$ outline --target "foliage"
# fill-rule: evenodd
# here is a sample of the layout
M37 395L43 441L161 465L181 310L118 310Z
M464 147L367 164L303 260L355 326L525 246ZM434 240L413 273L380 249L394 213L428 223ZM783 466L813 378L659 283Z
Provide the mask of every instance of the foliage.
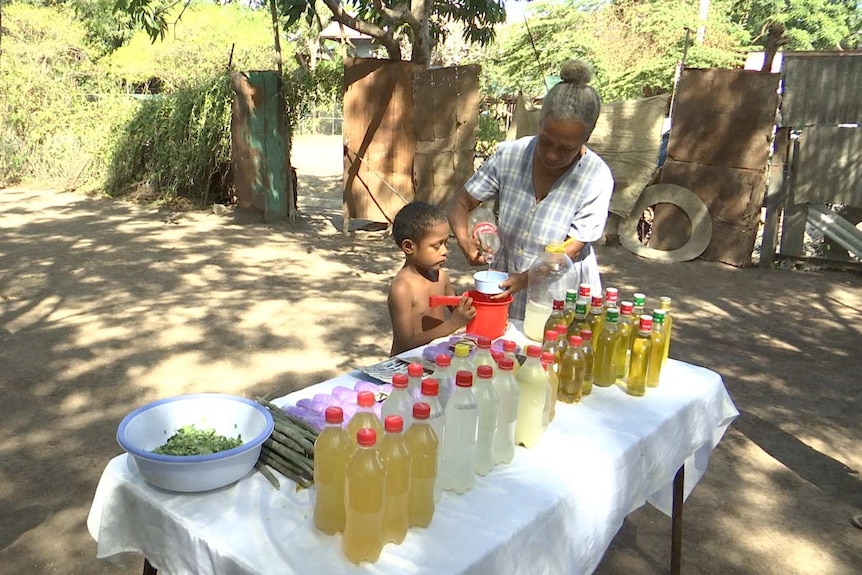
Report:
M784 26L787 43L784 48L790 50L845 50L859 47L862 33L862 7L857 0L736 0L732 6L731 17L745 26L757 43L763 45L767 26L771 23L777 23Z

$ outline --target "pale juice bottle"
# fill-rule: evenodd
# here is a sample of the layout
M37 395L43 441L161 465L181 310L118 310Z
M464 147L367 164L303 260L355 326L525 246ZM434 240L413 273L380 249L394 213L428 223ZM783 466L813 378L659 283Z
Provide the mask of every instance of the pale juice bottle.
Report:
M651 340L652 344L648 362L645 383L647 387L657 387L659 383L663 364L662 363L664 346L667 334L664 329L664 323L666 320L666 315L665 310L659 309L655 309L652 316L653 320L651 334Z
M438 399L442 408L444 408L455 389L455 384L454 371L451 370L451 359L449 355L442 353L438 353L435 358L435 362L436 368L430 377L437 380L439 385Z
M503 345L504 357L511 359L513 363L513 376L517 374L517 372L520 367L520 363L516 356L515 352L517 348L516 342L509 340L504 340Z
M353 450L353 445L342 425L343 421L343 409L336 406L330 406L325 409L326 426L319 434L314 444L314 473L315 490L314 523L317 528L330 535L344 530L345 520L344 493L345 489L345 474L348 461Z
M421 382L424 377L424 369L421 363L414 363L416 362L408 364L408 391L411 401L411 406L413 401L418 400L421 394Z
M381 410L381 416L385 422L386 417L392 415L397 415L401 417L403 421L412 421L412 408L413 402L408 390L408 376L403 373L398 373L393 375L392 380L392 390L387 398L383 402Z
M608 387L614 384L616 380L616 372L614 362L617 347L620 343L619 332L617 329L617 323L619 311L617 308L609 308L606 313L605 325L600 336L596 343L595 360L593 378L593 383L598 386L603 387Z
M432 428L440 443L444 436L445 422L445 413L438 399L439 387L439 382L433 378L428 378L422 381L421 398L421 402L427 403L430 407L430 412L426 421ZM435 482L434 500L439 501L442 494L442 481ZM437 468L441 468L442 448L438 452L438 464Z
M651 316L643 314L640 317L637 337L631 351L631 359L628 374L626 381L626 390L628 394L635 396L643 396L645 393L647 369L652 345L651 334L652 325L653 321Z
M582 350L584 354L585 365L584 376L584 382L582 396L589 396L592 390L594 369L595 357L595 352L592 343L592 332L587 329L580 331L580 336L582 340Z
M515 435L515 443L529 448L537 444L542 434L543 428L542 424L544 407L547 399L549 383L540 361L541 353L541 348L535 344L527 347L527 358L518 373L517 380L520 390Z
M473 487L475 479L473 460L477 442L478 424L478 406L472 392L473 374L465 369L456 373L456 390L445 409L445 432L443 440L443 468L441 472L444 489L458 493L464 493Z
M483 476L488 474L494 466L494 439L496 435L500 400L492 381L494 369L488 365L479 365L477 369L477 376L473 388L473 393L478 409L479 418L478 423L476 448L474 454L474 471L478 474Z
M410 488L411 460L409 451L405 442L403 420L400 415L390 415L384 419L385 434L378 447L378 454L385 470L383 519L384 541L400 544L406 536L409 527L408 500ZM411 406L411 421L412 419L412 404Z
M434 489L438 478L438 459L439 441L432 428L428 423L428 419L431 409L428 403L419 402L413 405L413 423L405 434L405 442L411 457L411 482L408 500L408 514L411 527L427 527L431 522L435 509Z
M503 357L500 361L492 379L492 383L500 400L500 405L498 413L496 434L494 440L494 465L510 463L514 455L515 445L515 431L520 391L513 372L514 362L511 358Z
M555 416L555 408L557 399L559 382L554 354L549 351L543 351L540 361L545 370L548 383L546 401L543 413L543 430L546 429L550 422L554 420Z
M349 438L356 438L359 430L363 428L369 428L374 429L376 436L382 436L383 432L383 426L381 421L374 411L375 400L374 395L371 391L363 391L358 393L357 402L358 407L357 411L348 423L347 432ZM356 445L355 440L351 442L355 451Z
M620 333L620 343L617 347L617 354L614 360L616 368L616 375L617 379L626 379L630 350L629 345L631 333L636 330L636 324L637 320L632 317L633 303L629 301L622 301L620 304L620 314L618 322L618 329Z
M355 436L358 448L349 461L345 476L345 509L346 521L341 543L343 553L353 564L358 564L362 561L376 562L385 543L383 531L383 519L385 470L376 450L377 432L372 428L360 428Z
M579 402L582 398L584 383L585 359L582 347L582 340L581 336L571 335L569 339L569 344L560 363L558 376L559 380L558 399L566 403L572 403Z
M669 354L669 349L672 337L673 323L673 314L671 313L672 303L672 299L666 295L659 298L659 309L665 311L664 326L665 338L662 353L662 368L666 365Z
M469 371L470 373L475 375L475 365L470 357L471 347L468 343L457 343L454 347L454 352L451 361L450 369L453 374L457 374L458 371ZM457 390L457 383L454 391Z

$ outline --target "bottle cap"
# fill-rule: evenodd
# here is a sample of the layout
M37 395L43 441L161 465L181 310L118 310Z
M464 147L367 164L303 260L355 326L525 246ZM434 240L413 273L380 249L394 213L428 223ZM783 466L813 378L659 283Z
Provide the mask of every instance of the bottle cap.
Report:
M504 340L503 343L503 350L506 352L515 352L517 345L514 341L510 340Z
M496 364L501 359L504 357L504 352L497 350L493 350L492 348L491 353L492 358Z
M582 339L582 341L588 341L592 339L592 331L587 329L585 329L580 331L580 336Z
M557 333L559 338L559 335L563 335L567 332L568 328L568 326L564 324L558 324L555 326L555 330Z
M424 376L424 370L422 364L418 363L410 363L408 366L408 376L413 378L420 377Z
M603 299L601 295L596 295L598 296L592 296L591 301L591 306L594 307L602 307L603 303Z
M418 402L413 405L413 411L412 411L414 419L427 420L430 416L431 409L429 404L424 402Z
M666 310L670 310L672 305L672 299L668 296L662 296L659 298L659 302L660 308Z
M575 307L575 311L576 315L586 315L587 311L587 307L586 303L577 303Z
M459 357L468 357L470 354L470 346L465 343L459 343L454 346L454 354Z
M427 396L437 396L439 392L439 381L433 378L429 378L422 381L421 386L421 394Z
M362 391L358 393L357 404L361 407L371 407L375 404L374 394L369 391Z
M634 305L633 302L627 301L621 301L620 304L620 315L631 315L633 310Z
M542 350L540 346L536 345L531 345L527 347L526 353L528 357L537 357L535 358L541 357Z
M514 369L514 359L505 357L498 362L498 368L505 371Z
M653 321L658 324L663 324L665 320L666 316L666 311L661 309L654 309L652 313Z
M408 388L408 376L403 373L397 373L392 376L392 383L393 387L400 388Z
M549 365L553 363L555 359L553 353L549 352L542 352L541 357L541 363L545 366Z
M608 307L606 313L606 321L613 323L618 321L619 315L619 309L615 307Z
M577 299L578 294L577 290L573 289L567 289L566 292L565 299L567 303L570 302L575 302Z
M377 434L374 428L361 428L357 433L357 441L360 446L364 446L369 447L375 445L377 438Z
M477 340L477 347L479 348L486 349L490 349L492 343L490 338L485 337L479 337Z
M456 386L461 387L472 387L473 375L470 371L463 370L459 370L456 375Z
M384 427L386 432L391 433L397 433L403 431L403 418L399 415L390 415L384 418Z
M638 292L633 295L634 304L639 307L643 307L645 303L646 299L646 295L642 293Z
M653 320L652 316L644 314L640 316L639 323L639 331L644 332L650 332L652 328Z
M618 302L619 292L618 288L612 287L608 287L605 291L605 298L608 303L614 303Z
M582 343L582 337L581 337L577 335L572 335L570 336L569 337L569 345L572 346L580 346Z
M556 340L558 336L558 332L555 330L549 330L545 332L545 340L548 341L556 341Z
M553 304L552 306L555 311L559 310L563 310L564 308L565 301L563 300L555 299L553 300Z
M586 283L581 283L578 289L578 293L579 297L586 299L590 298L591 289L591 285Z
M343 421L343 411L341 407L335 406L328 406L325 411L325 419L326 423L333 424L341 424Z
M491 378L493 375L493 368L489 365L480 365L477 369L477 373L478 377L485 378Z
M440 353L435 356L435 362L437 366L444 367L451 365L451 358L448 354Z

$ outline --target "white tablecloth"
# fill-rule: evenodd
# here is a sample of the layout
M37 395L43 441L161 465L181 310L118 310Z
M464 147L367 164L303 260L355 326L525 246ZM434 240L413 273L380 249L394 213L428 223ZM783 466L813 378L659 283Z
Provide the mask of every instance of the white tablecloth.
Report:
M597 388L578 405L557 404L557 415L538 445L530 450L518 448L513 462L477 479L474 489L464 495L444 494L428 529L411 529L402 545L386 545L377 563L352 566L340 553L340 536L327 536L314 529L312 521L313 488L296 492L292 483L282 477L282 490L276 491L259 473L253 473L231 486L203 494L174 494L148 485L130 468L126 454L112 459L101 476L88 519L88 529L98 544L97 557L122 561L128 552L141 553L164 575L219 575L348 573L449 574L564 574L592 573L628 513L649 502L669 515L671 486L676 470L685 463L685 496L689 494L706 469L709 455L737 413L718 373L670 359L658 387L641 398L629 397L619 387ZM353 372L292 394L277 403L291 403L341 385L351 386L362 375Z

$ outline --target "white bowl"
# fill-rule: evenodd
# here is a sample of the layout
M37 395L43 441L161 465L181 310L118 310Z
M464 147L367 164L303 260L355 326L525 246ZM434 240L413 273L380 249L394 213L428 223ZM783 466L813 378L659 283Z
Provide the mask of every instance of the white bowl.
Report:
M262 444L272 433L274 423L271 415L265 407L254 401L240 397L220 394L192 394L159 400L134 410L121 421L117 433L117 441L130 455L141 475L151 484L171 491L188 492L206 491L229 485L246 475L254 466L259 457ZM207 455L179 456L156 454L151 451L164 444L179 428L193 423L198 429L214 429L217 434L233 438L241 435L243 444L235 448Z
M489 295L501 294L504 290L498 285L502 282L508 279L508 273L492 270L483 270L473 274L475 287L478 292Z

